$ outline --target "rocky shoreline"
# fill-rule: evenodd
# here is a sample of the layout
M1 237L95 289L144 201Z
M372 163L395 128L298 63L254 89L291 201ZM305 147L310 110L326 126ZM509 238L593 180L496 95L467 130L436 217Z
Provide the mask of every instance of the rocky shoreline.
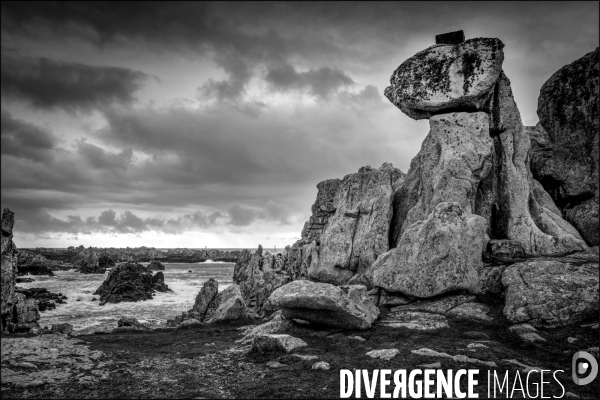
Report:
M51 334L25 339L3 334L3 391L13 396L104 397L339 397L339 369L413 368L454 369L476 367L483 372L562 370L561 384L545 388L546 394L586 397L597 395L597 385L578 387L571 379L571 357L579 350L598 356L599 268L598 238L590 230L598 216L598 182L586 178L598 173L598 49L557 72L541 90L539 103L540 125L534 129L523 126L508 78L502 68L504 43L496 38L464 39L464 35L438 35L436 44L408 59L395 70L384 95L412 119L429 119L430 131L406 174L386 162L379 169L367 166L343 178L321 181L311 215L296 243L275 254L262 250L225 253L179 249L163 253L151 248L125 249L70 248L66 250L37 249L45 259L71 263L84 273L99 273L111 267L111 273L97 292L102 303L148 299L155 290L168 291L159 263L185 259L236 260L232 284L220 293L216 279L205 281L191 309L167 321L168 329L151 330L134 319L121 319L112 334L79 336L76 341ZM2 221L2 327L13 332L36 320L37 302L14 289L17 251L12 240L13 214L5 211ZM69 348L85 354L75 370L57 369L54 362L21 349L21 341L39 349L56 346L59 357L70 357ZM577 145L595 138L596 144L585 151L564 145L566 131ZM50 363L52 381L44 381L33 370ZM570 176L580 177L586 190L577 193L569 185ZM145 260L161 261L149 269L137 263Z

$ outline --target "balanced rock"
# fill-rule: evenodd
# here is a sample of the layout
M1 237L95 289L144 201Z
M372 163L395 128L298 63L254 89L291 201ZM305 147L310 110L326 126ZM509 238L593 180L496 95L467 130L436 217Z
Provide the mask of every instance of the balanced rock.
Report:
M502 282L506 289L504 315L511 324L527 323L537 327L551 328L571 325L590 318L598 318L599 308L599 266L597 258L595 262L568 263L557 261L536 261L517 263L507 267L502 276Z
M360 168L359 173L347 175L341 182L334 199L335 212L330 217L320 237L318 259L313 258L308 270L308 274L311 280L339 285L347 284L352 276L363 274L381 254L389 250L389 229L392 216L392 205L393 185L396 180L403 177L404 173L385 162L378 170L369 166Z
M390 79L390 86L385 89L385 96L404 113L414 119L422 119L454 110L476 111L489 109L489 101L496 82L500 75L504 57L503 50L504 44L497 38L477 38L467 40L459 44L436 44L408 59L398 67Z
M133 263L122 263L110 271L109 275L99 288L93 293L100 296L100 305L107 303L118 303L123 301L134 302L142 300L152 299L152 294L156 291L164 292L169 291L168 286L164 284L164 275L160 271L154 277L151 272L141 264Z
M532 152L532 172L550 194L561 210L566 213L567 218L581 233L590 246L598 245L598 193L599 171L599 115L598 110L599 88L599 60L600 48L565 66L552 75L544 84L540 90L537 112L540 121L537 127L532 129L534 148ZM573 210L587 202L582 211ZM595 198L593 202L588 201Z
M300 280L289 283L275 290L269 298L270 303L276 307L281 308L283 316L287 319L299 319L319 324L347 329L368 329L377 318L379 314L379 310L371 301L364 286L356 285L341 286L337 287L330 284Z
M457 201L467 214L478 214L488 221L487 233L490 238L511 240L520 243L525 254L552 254L586 250L587 246L575 228L565 221L552 199L540 184L532 178L529 163L530 141L513 98L510 82L501 69L501 64L478 63L477 58L462 57L462 66L471 61L470 69L483 69L482 76L494 77L488 86L485 106L468 105L469 96L457 92L456 98L467 102L420 115L419 118L431 118L431 131L423 143L422 149L412 162L404 183L394 195L392 237L392 245L398 246L404 232L416 222L425 220L440 201ZM471 41L467 41L460 45L434 46L419 54L419 58L435 60L435 49L462 47ZM406 102L400 101L401 96L387 96L406 113ZM434 72L426 69L433 76L447 77L448 70ZM410 87L411 79L401 78L401 82ZM441 63L445 62L445 55L438 55ZM492 42L498 39L474 39ZM397 72L403 70L404 63Z
M247 313L246 305L239 286L234 284L225 289L221 294L221 303L215 311L213 317L207 322L212 323L223 321L234 320L246 317Z
M478 268L482 265L481 254L487 243L487 220L477 215L467 215L458 203L443 202L436 205L433 211L426 220L415 223L408 228L401 237L397 247L380 256L373 265L369 277L372 284L388 291L421 298L433 297L454 290L468 290L474 293L479 292Z

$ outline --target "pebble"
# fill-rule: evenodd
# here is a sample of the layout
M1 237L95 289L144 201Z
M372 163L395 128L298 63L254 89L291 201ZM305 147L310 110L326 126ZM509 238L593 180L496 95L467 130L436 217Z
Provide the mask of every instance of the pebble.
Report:
M322 361L320 361L312 365L312 370L329 370L330 368L330 364L326 362Z

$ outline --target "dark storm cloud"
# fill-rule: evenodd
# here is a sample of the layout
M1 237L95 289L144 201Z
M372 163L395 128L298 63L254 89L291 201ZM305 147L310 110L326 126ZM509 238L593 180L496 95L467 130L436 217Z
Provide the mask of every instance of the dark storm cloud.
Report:
M110 170L126 170L131 163L133 158L133 152L131 148L127 148L118 153L111 153L106 151L102 148L93 144L87 143L84 139L77 142L79 154L81 154L86 161L88 161L91 166L95 168Z
M4 98L26 102L39 109L53 109L60 108L71 112L78 111L86 111L107 106L112 103L129 104L135 100L134 93L142 86L149 76L141 72L119 67L106 67L92 66L75 63L68 63L42 58L15 57L3 55L1 63L1 93Z
M39 127L21 120L13 118L11 114L3 110L1 113L1 154L8 155L16 157L29 159L35 161L48 161L52 156L49 150L55 146L56 139L52 133Z
M328 98L333 93L337 92L340 88L351 85L355 82L341 70L324 67L314 70L312 69L305 72L297 72L292 65L287 64L269 70L265 78L266 82L268 82L273 90L278 91L287 91L293 89L302 89L306 88L312 95Z
M236 204L237 205L232 205L229 209L230 220L232 225L239 226L246 226L250 225L253 221L257 219L258 215L256 211L250 209L244 208Z

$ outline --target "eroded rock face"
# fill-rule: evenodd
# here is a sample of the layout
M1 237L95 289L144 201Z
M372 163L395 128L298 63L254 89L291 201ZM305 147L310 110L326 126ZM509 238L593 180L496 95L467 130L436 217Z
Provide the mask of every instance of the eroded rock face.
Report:
M239 285L249 315L255 317L264 317L267 312L267 300L271 293L277 288L295 279L306 277L307 263L310 263L310 246L296 244L292 248L286 247L284 253L273 255L268 252L264 252L261 245L254 254L248 250L244 250L239 257L234 269L233 280L234 284Z
M355 285L341 286L337 287L330 284L301 280L292 282L275 290L269 298L270 303L282 309L282 315L287 319L299 319L320 324L347 329L368 329L377 318L380 312L370 299L364 286Z
M535 327L554 328L574 324L589 318L598 318L599 306L599 266L597 256L595 262L571 263L556 261L537 261L518 263L507 267L502 276L502 283L506 289L504 315L511 324L529 323Z
M502 68L504 44L497 38L477 38L467 40L459 44L441 44L432 46L418 53L401 64L390 79L390 86L385 89L385 96L404 113L414 119L424 119L436 114L444 114L455 110L470 111L488 110L489 100Z
M141 264L133 263L122 263L113 269L103 283L93 294L100 296L100 305L107 303L116 303L124 301L130 301L134 302L142 300L152 299L152 294L156 291L164 292L169 290L168 286L164 284L164 275L159 271L154 277L151 272Z
M492 160L494 149L493 141L489 133L489 116L483 112L469 113L459 112L434 116L430 118L430 132L422 144L421 150L411 162L411 166L403 184L394 198L394 211L392 239L396 244L403 232L415 222L425 220L439 202L457 202L468 215L474 212L480 181L488 175L492 169Z
M587 246L576 230L562 218L551 198L532 176L529 167L530 138L522 124L520 114L513 97L509 79L502 73L497 83L491 122L493 129L495 151L493 172L482 182L479 199L475 212L489 220L492 231L490 236L497 239L507 239L519 241L527 254L550 254L586 250Z
M415 223L406 230L395 248L380 256L371 268L369 279L373 284L388 291L421 298L427 298L455 290L463 289L476 293L480 291L480 287L477 270L482 266L481 254L487 243L487 220L477 215L468 215L458 203L443 202L438 204L426 220Z
M541 140L536 140L532 154L532 170L536 179L540 181L560 208L565 212L569 221L579 229L590 246L598 245L598 201L590 202L578 212L568 212L592 198L598 198L599 162L599 113L598 109L599 87L599 60L600 49L599 48L555 72L544 84L540 90L537 113L540 121L539 126L530 129L535 137L541 137ZM589 229L586 224L595 224L596 230Z
M308 221L306 222L302 232L302 238L309 242L315 241L320 243L321 235L330 218L336 211L334 200L341 182L341 179L328 179L317 184L318 191L316 200L311 209L312 214Z
M2 229L1 248L1 265L0 308L1 328L3 332L7 331L11 333L16 332L26 332L33 328L40 328L37 322L40 318L38 304L37 300L30 298L26 298L25 294L16 292L15 287L15 277L17 273L17 249L13 241L14 213L7 208L3 209L1 225Z
M342 180L334 199L335 212L329 219L320 239L318 263L310 263L308 274L312 280L340 285L346 284L354 275L365 273L379 255L389 250L389 230L392 213L392 198L394 182L403 175L401 171L386 163L378 169L363 167L355 174L348 175Z
M15 278L17 265L16 248L12 240L12 232L14 224L14 213L5 207L2 214L1 227L2 227L1 250L1 296L0 301L1 307L1 313L3 316L8 314L12 308L15 284ZM4 329L4 317L3 319L3 331Z

